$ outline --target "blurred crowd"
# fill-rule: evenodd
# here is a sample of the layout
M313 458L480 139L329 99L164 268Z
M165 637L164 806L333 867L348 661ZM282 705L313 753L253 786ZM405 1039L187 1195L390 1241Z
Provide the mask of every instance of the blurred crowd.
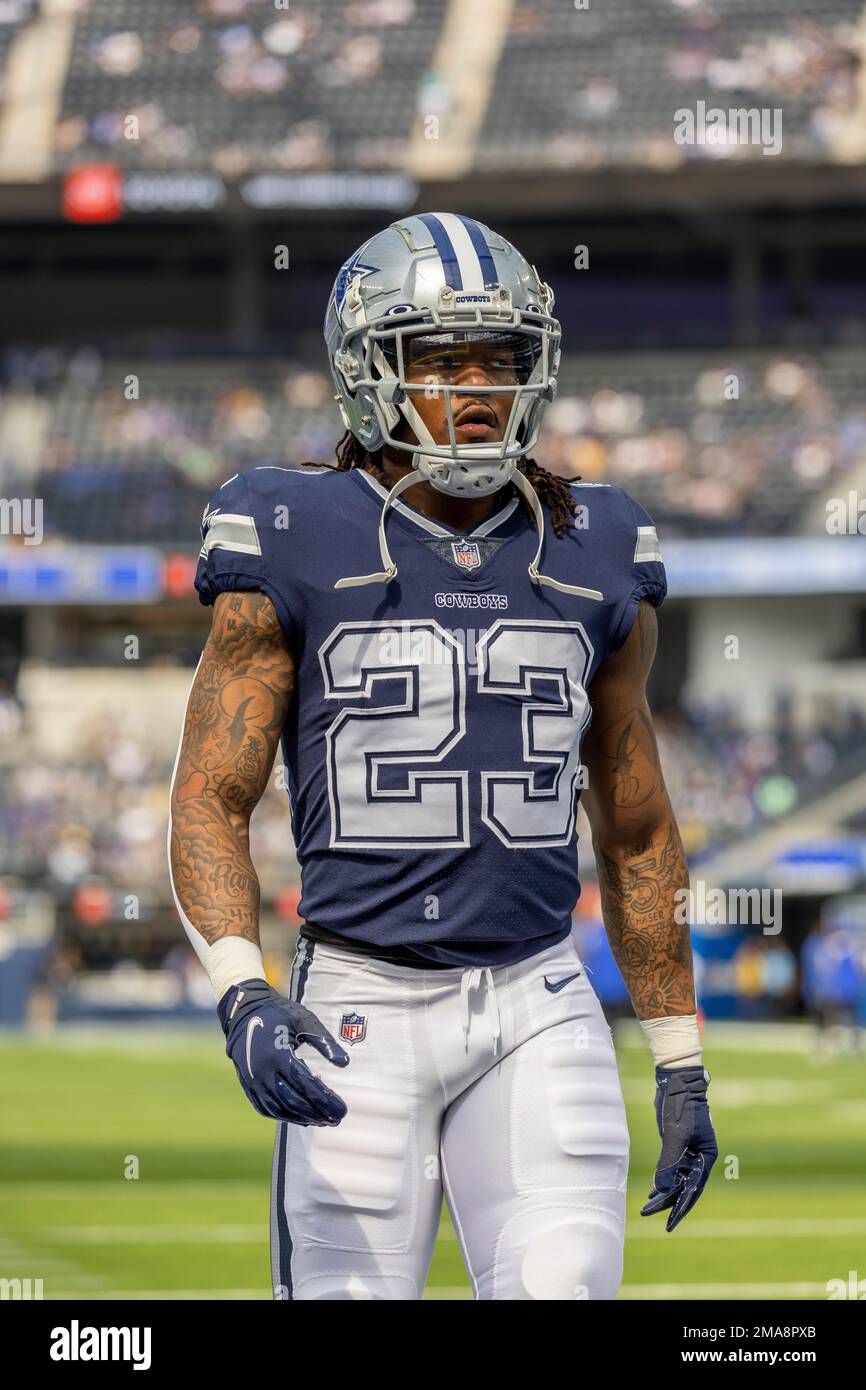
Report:
M822 920L806 939L801 955L801 965L804 1003L820 1024L822 1049L826 1051L853 1051L862 1049L866 1032L866 937L863 932L829 920Z
M798 957L781 937L746 936L733 957L732 983L737 1002L737 1017L747 1022L785 1017L801 999L805 1010L816 1022L819 1030L818 1053L860 1051L866 1038L866 937L864 933L819 921L804 941Z
M0 376L5 387L0 414L0 469L7 492L35 490L44 500L46 531L84 540L188 541L207 498L233 472L264 462L288 465L331 459L339 431L330 379L323 370L279 359L116 362L88 348L73 350L8 351ZM765 352L725 360L659 354L601 361L566 357L560 373L560 394L549 410L536 459L562 476L621 483L645 505L665 534L795 533L809 503L832 483L841 487L866 456L866 357L848 348L827 352L820 361ZM138 395L128 400L122 384L134 376Z
M81 735L74 756L51 757L34 746L26 713L8 688L0 690L0 930L14 918L9 896L43 901L56 916L56 927L28 948L26 934L8 936L17 985L0 1000L0 1019L49 1023L55 1018L127 1010L140 1014L211 1008L207 984L175 917L165 861L170 765L121 716L102 715ZM806 802L817 781L845 771L847 753L866 747L866 720L862 710L827 707L825 720L804 733L793 731L782 700L774 728L757 735L741 728L733 711L723 708L657 718L663 765L689 856L755 831ZM822 1047L834 1052L860 1046L866 1021L866 938L833 925L817 930L797 956L786 939L746 933L727 963L725 989L736 1017L746 1020L778 1019L805 1008L820 1024ZM277 768L251 823L252 856L260 878L270 965L275 981L285 969L299 917L299 875L283 781ZM582 840L581 871L583 890L577 911L578 946L609 1013L630 1014L630 1005L603 931L589 842ZM695 944L699 992L704 968L700 943Z
M688 853L696 854L797 810L816 785L826 786L836 771L844 775L848 755L866 743L866 712L856 704L828 697L811 727L805 730L794 728L787 699L780 698L773 727L758 733L744 729L733 704L720 699L710 708L693 706L686 717L655 716L661 760Z
M693 108L699 99L709 107L784 109L783 156L819 158L857 132L861 62L860 10L855 0L819 0L815 5L789 0L783 11L715 4L712 0L622 0L594 15L590 6L578 6L569 23L556 0L517 0L485 125L485 153L493 167L595 168L618 163L667 169L686 159L714 159L761 155L758 147L730 140L678 145L672 139L674 109Z
M114 721L102 717L82 738L75 758L53 758L34 746L26 731L26 718L9 692L0 696L0 759L0 877L11 875L26 883L47 885L60 897L69 898L81 884L97 883L167 901L166 842L170 761L160 758L117 717ZM268 789L253 818L252 845L264 892L273 897L297 876L285 793L273 784Z
M73 15L77 28L53 144L63 167L105 156L129 165L159 169L211 169L229 178L252 171L403 167L414 116L447 113L451 99L447 76L433 67L446 6L425 0L301 0L276 8L272 0L160 0L144 7L129 0L52 0L52 11ZM703 99L710 105L785 107L784 155L812 158L837 151L857 125L861 43L858 0L795 0L764 15L710 0L609 0L605 7L563 6L559 0L516 0L494 80L476 160L479 167L592 168L615 162L668 168L679 160L759 152L746 146L673 143L672 109ZM0 0L0 63L6 34L39 11L35 0ZM365 114L372 107L390 113L379 131L366 127Z
M75 758L52 758L32 745L26 719L12 694L0 692L0 877L11 874L31 884L46 884L67 896L82 884L98 881L128 892L147 891L167 901L165 852L170 761L158 757L122 718L101 716L81 739ZM794 733L781 714L775 729L758 735L742 729L733 710L721 708L690 717L658 716L661 758L688 852L693 854L743 834L796 808L816 780L844 767L845 754L866 743L866 721L862 710L828 710L826 721L806 734ZM252 821L252 849L266 895L277 895L298 877L285 792L277 786L278 770Z
M774 353L710 363L659 354L646 364L623 362L603 367L566 358L559 395L548 412L538 458L555 472L589 481L615 481L636 495L670 534L698 529L769 534L796 529L796 518L812 495L836 478L842 478L866 457L866 413L862 382L845 367L851 353L842 351L819 361Z
M208 168L228 179L261 169L298 171L402 165L417 85L438 30L423 22L416 0L343 0L275 6L272 0L202 0L194 6L162 0L150 8L101 0L61 0L77 17L77 39L55 134L56 155L65 168L85 157L109 157L121 163L160 169ZM381 107L396 92L402 118L391 135L352 129L352 115L375 102ZM414 26L421 71L404 77L405 54L389 47L388 34Z
M798 946L781 935L767 935L737 927L730 928L732 950L720 959L700 931L693 935L693 956L699 1009L714 1017L729 1017L744 1022L772 1022L798 1014L808 1014L818 1027L816 1054L862 1050L866 1038L866 933L861 925L841 924L821 918ZM575 938L579 953L608 1017L633 1017L633 1011L626 986L613 958L603 923L598 890L590 884L581 896L575 918Z

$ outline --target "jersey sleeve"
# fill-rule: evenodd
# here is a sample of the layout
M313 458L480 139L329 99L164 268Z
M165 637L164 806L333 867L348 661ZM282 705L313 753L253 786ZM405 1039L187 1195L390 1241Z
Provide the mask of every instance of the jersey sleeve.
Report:
M652 519L643 507L623 490L621 496L624 507L623 525L625 532L623 557L628 567L628 572L624 596L615 614L611 630L610 651L614 652L624 644L635 622L641 600L646 599L658 609L667 595L667 580L656 527Z
M257 498L248 475L238 474L226 482L214 495L205 510L201 525L202 543L194 584L202 604L211 606L221 592L262 591L272 600L287 638L292 639L295 623L284 594L267 562L266 543L273 525L273 519L262 500Z

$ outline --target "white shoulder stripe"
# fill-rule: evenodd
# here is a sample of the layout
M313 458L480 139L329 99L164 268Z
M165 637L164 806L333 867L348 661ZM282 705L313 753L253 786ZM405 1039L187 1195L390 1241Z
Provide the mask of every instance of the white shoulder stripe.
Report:
M261 548L253 516L217 512L206 531L201 555L206 556L211 549L220 548L246 554L261 555Z
M637 531L637 537L634 555L634 564L653 561L662 562L662 556L660 551L656 527L652 526L638 526Z
M316 468L304 468L274 465L258 465L251 471L282 471L291 473L298 477L308 478L332 474L337 470L327 465L323 465Z

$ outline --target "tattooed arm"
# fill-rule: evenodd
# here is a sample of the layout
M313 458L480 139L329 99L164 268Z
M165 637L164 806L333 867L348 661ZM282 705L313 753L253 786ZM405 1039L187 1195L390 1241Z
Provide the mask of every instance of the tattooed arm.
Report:
M698 1030L688 925L676 923L677 891L688 887L688 872L681 841L662 776L644 685L657 648L656 611L644 600L632 631L621 650L602 664L589 690L594 719L583 754L588 774L587 811L591 820L606 931L653 1055L656 1081L655 1112L662 1147L642 1216L668 1211L666 1230L672 1232L700 1198L718 1153L707 1101L708 1075L703 1068Z
M172 826L170 857L175 892L191 936L210 977L218 1003L218 1013L240 1084L255 1110L269 1118L302 1125L337 1125L346 1114L346 1104L294 1054L300 1043L307 1043L334 1065L346 1066L348 1056L320 1021L304 1004L287 999L266 982L258 941L259 884L249 852L249 819L265 788L294 691L294 669L273 604L261 592L222 593L216 598L211 632L191 692L171 800Z
M633 629L621 650L602 664L589 689L594 718L582 752L589 782L582 798L592 829L605 926L611 947L631 996L638 1017L642 1020L694 1014L696 1006L688 925L675 922L675 892L688 887L688 870L681 840L664 783L645 688L656 650L657 620L654 608L643 600Z
M215 603L211 630L191 692L171 800L171 867L175 890L184 914L210 947L222 938L236 936L258 944L259 883L249 852L249 819L265 788L294 690L294 669L272 601L261 592L221 593Z

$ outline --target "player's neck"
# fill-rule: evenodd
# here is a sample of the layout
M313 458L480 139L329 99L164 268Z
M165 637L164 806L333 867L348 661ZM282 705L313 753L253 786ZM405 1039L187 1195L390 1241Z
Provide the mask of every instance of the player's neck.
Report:
M490 495L471 499L452 497L437 490L429 482L418 482L410 487L401 495L401 499L432 520L466 533L500 510L506 502L507 494L500 491ZM383 453L381 461L384 483L389 489L411 470L411 466L389 460Z

